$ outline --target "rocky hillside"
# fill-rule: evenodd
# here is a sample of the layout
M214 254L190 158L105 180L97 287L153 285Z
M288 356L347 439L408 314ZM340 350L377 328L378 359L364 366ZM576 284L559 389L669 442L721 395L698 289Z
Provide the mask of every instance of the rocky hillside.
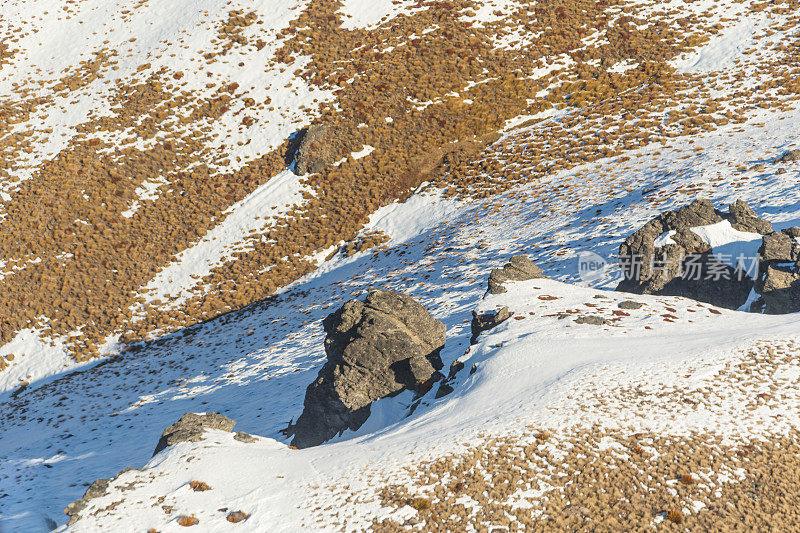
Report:
M406 1L7 0L0 8L0 401L0 530L109 529L201 530L454 528L456 523L551 529L591 521L614 529L623 515L635 528L676 522L703 529L748 523L760 528L797 498L797 486L775 486L786 498L746 496L770 486L765 464L793 473L798 411L793 315L800 307L798 270L800 81L798 1L504 0ZM235 421L246 437L236 438L226 422L152 454L163 431L188 413L213 413ZM701 280L682 281L687 255L701 258ZM557 492L556 469L583 482ZM632 276L626 257L654 260ZM376 294L396 294L403 304L382 304ZM715 283L739 272L748 274L742 282ZM639 482L650 489L641 498L628 491ZM478 462L492 481L474 472ZM314 397L328 399L315 412Z

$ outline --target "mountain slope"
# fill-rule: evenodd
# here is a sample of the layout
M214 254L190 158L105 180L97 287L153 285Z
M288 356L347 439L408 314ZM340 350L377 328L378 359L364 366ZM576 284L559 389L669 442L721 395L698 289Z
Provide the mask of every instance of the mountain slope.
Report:
M624 440L641 431L653 449L670 450L667 440L695 433L721 441L727 454L758 441L791 443L797 423L793 317L762 316L722 310L717 314L686 300L645 297L648 311L629 316L621 327L581 325L547 316L590 302L631 298L604 291L615 287L621 275L613 257L621 240L652 217L703 195L720 207L741 198L778 229L799 224L798 163L775 161L797 143L797 2L554 3L538 11L523 3L185 2L166 6L148 2L9 2L1 8L7 25L0 86L3 190L2 393L0 500L2 527L12 531L48 530L67 523L61 511L95 480L135 466L89 507L71 529L179 529L178 515L194 514L201 530L319 527L364 527L376 520L433 519L406 506L399 480L408 480L406 491L451 509L453 502L424 488L435 483L404 467L496 446L485 438L551 436L554 457L599 425L595 438ZM302 410L303 394L324 359L321 318L374 285L410 292L448 327L443 363L466 360L453 394L437 399L427 394L410 417L408 396L378 402L365 426L316 449L290 451L281 432ZM162 430L186 412L221 411L260 440L248 445L221 433L149 458ZM313 120L332 126L344 161L316 175L296 176L290 158L293 135ZM504 296L483 299L488 271L516 253L527 253L554 281L521 284ZM724 494L696 509L687 498L667 502L700 525L711 504L732 497L727 481L758 474L743 462L728 462L714 473ZM469 347L471 311L502 303L528 318L510 321ZM597 252L609 264L585 286L576 266L578 251ZM222 508L250 513L245 523L229 524ZM213 490L195 493L186 486L192 480L205 481ZM682 320L672 325L659 316L667 305ZM535 507L542 504L535 491L521 497ZM478 502L494 514L500 499ZM540 301L541 291L560 298Z

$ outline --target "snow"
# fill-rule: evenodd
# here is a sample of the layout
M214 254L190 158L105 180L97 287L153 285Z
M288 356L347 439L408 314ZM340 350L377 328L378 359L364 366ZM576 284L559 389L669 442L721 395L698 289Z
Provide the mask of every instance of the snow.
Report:
M664 246L668 244L675 244L674 239L673 241L671 237L677 232L674 230L668 230L657 237L654 241L654 247L659 248Z
M361 150L351 153L351 157L356 160L365 157L373 152L376 149L373 147L365 144Z
M35 382L75 366L75 362L68 355L62 341L58 340L54 341L52 345L42 337L42 331L27 329L17 333L14 339L0 348L0 358L9 354L14 354L14 360L9 362L9 368L0 373L0 394L17 388L24 383Z
M513 0L480 0L476 3L478 8L474 11L474 15L470 18L475 20L478 25L483 25L484 23L497 21L503 19L520 6L520 2Z
M639 63L630 60L627 60L617 63L608 69L608 72L615 73L623 73L627 71L638 67Z
M722 263L727 264L735 269L741 267L742 271L746 272L753 277L758 268L758 251L762 242L762 235L757 233L745 232L734 229L728 220L723 221L710 225L690 228L692 232L698 235L701 239L712 247L714 256Z
M421 233L425 230L443 222L458 211L459 205L457 201L446 199L436 192L422 192L428 184L423 184L418 188L418 192L403 203L395 202L378 210L372 214L365 229L381 231L389 235L394 243L402 243Z
M237 420L237 429L265 437L254 445L235 442L185 444L152 460L154 480L138 485L108 519L104 513L75 525L78 531L104 527L119 516L134 527L176 530L147 498L170 495L188 512L238 506L253 512L253 530L272 520L270 530L293 530L312 511L294 506L313 497L312 485L334 484L368 470L390 473L409 455L447 453L477 431L515 431L518 419L556 424L579 421L578 407L564 399L575 391L601 390L632 382L694 385L702 376L683 382L686 367L694 365L710 376L718 366L742 356L734 350L764 337L794 338L797 318L755 315L721 310L719 316L675 298L634 297L654 306L630 315L627 328L581 325L546 315L595 301L594 294L623 298L597 289L615 287L620 275L612 258L623 238L661 212L688 203L696 196L678 191L699 185L719 210L738 198L750 203L757 213L782 227L800 220L800 194L795 185L799 171L733 173L730 162L767 160L795 139L799 113L787 110L779 118L765 114L733 136L731 128L632 152L630 161L605 160L561 172L539 184L525 185L485 203L460 203L424 186L405 202L392 204L374 213L366 229L382 230L392 238L389 252L333 259L276 298L166 337L120 357L81 368L44 370L17 399L5 398L11 412L27 412L27 420L6 419L2 433L26 437L0 439L0 455L8 459L0 469L6 493L2 519L9 530L38 530L42 514L63 523L61 510L95 478L108 478L126 466L145 466L161 431L188 411L218 411ZM380 401L364 429L313 450L289 451L280 430L301 412L305 388L314 378L324 358L320 320L347 299L362 296L367 287L376 285L410 292L448 327L448 343L442 356L446 366L459 358L479 368L473 376L461 375L455 393L436 401L427 400L408 418L406 397ZM528 253L557 283L517 287L502 299L483 299L487 274L514 253ZM747 434L790 426L796 414L786 402L781 426L754 423L734 428L741 397L731 393L716 412L686 413L679 430L710 428ZM534 311L534 318L505 323L469 348L469 321L475 308L510 304L521 315ZM575 258L582 249L608 259L608 269L586 289L569 284L580 281ZM255 205L274 204L267 193L245 202L227 216L247 220L265 212ZM667 411L642 422L635 411L620 409L618 421L662 427L675 425ZM184 489L191 476L221 488L197 495L214 499L210 506ZM550 182L580 189L586 209L574 208L572 195L556 195ZM55 457L60 449L65 457L44 471L30 462ZM222 254L217 241L209 241L195 258ZM676 308L677 324L662 321L658 306ZM544 407L560 406L571 414L560 419ZM232 224L230 231L245 234L251 222ZM639 193L652 188L664 196L660 202ZM560 299L539 301L535 286ZM233 483L228 472L247 472ZM217 524L215 516L200 515L206 523ZM581 417L610 419L598 412ZM710 239L731 233L713 230ZM284 186L296 179L286 173ZM550 202L545 209L540 190Z
M242 99L233 99L230 113L210 123L208 135L215 140L206 146L210 151L224 148L231 162L225 170L235 170L277 147L286 137L309 123L313 117L301 108L314 109L317 103L332 100L332 93L309 87L292 73L308 62L308 58L299 58L286 68L263 68L283 42L275 36L297 16L308 2L301 0L262 0L252 1L180 0L150 4L143 10L138 0L119 0L112 2L93 0L69 4L69 18L49 0L9 0L3 4L3 17L9 23L29 30L14 46L22 51L14 56L14 76L0 77L0 97L16 93L15 83L49 97L50 83L40 88L37 82L58 78L81 61L92 59L94 51L115 50L113 68L103 68L103 77L38 107L28 122L17 124L13 131L35 130L35 151L20 156L13 171L14 180L0 184L4 193L14 189L19 180L28 179L37 165L61 151L76 134L78 126L91 117L112 116L111 100L116 82L141 81L163 68L184 73L181 84L200 98L214 93L207 83L217 87L237 82L240 90L261 103L269 95L271 105L248 108L248 114L256 120L254 125L240 131ZM258 36L269 43L261 51L234 51L209 64L199 59L210 50L219 28L233 9L256 12L261 23L257 25ZM96 136L113 143L131 132L111 132ZM246 37L255 33L256 27L249 27L242 32Z
M705 72L718 71L732 66L735 60L752 44L755 25L752 19L746 18L727 28L719 35L712 38L711 42L697 50L688 54L688 56L672 63L680 72Z
M381 473L389 478L398 459L413 454L417 458L452 447L448 443L476 441L478 433L502 434L535 422L537 427L570 428L578 422L575 402L594 394L596 388L611 383L616 387L635 386L642 390L698 389L710 385L714 371L745 356L736 349L754 344L759 338L796 338L795 317L771 317L721 310L716 315L681 298L636 296L646 306L612 328L584 325L547 316L547 312L598 301L609 311L630 295L581 288L551 280L535 280L510 284L508 293L485 298L477 308L486 309L507 306L526 320L510 320L482 336L467 354L466 365L476 364L479 370L473 375L462 372L455 392L407 416L408 394L379 402L367 427L327 445L296 451L269 437L252 444L236 443L228 433L210 431L205 442L178 444L152 459L141 472L127 474L116 482L119 487L141 478L144 482L123 493L118 489L92 503L94 508L103 508L124 495L126 503L121 517L133 528L145 529L159 522L165 531L177 530L173 519L162 519L164 512L148 503L161 496L178 503L180 513L192 513L210 530L221 526L225 515L214 511L219 508L240 509L252 514L246 530L289 531L312 520L312 512L296 504L314 499L316 487L349 485L353 488L365 486L362 474L382 464ZM734 413L760 420L756 430L789 431L800 419L800 412L788 402L759 414L748 413L740 391L715 382L722 403L716 408L697 412L686 408L679 415L654 405L650 413L614 404L614 418L599 410L579 410L581 424L637 430L669 431L673 436L711 430L730 439L748 431ZM101 516L83 518L71 531L91 531L104 521ZM216 489L197 495L186 488L191 479L201 479ZM658 312L669 305L679 308L677 323L665 323ZM352 528L363 527L356 515L375 507L366 502L353 510ZM323 505L336 505L333 495L321 501ZM541 300L542 295L554 296L555 300ZM691 307L705 312L687 313Z
M260 186L246 197L226 210L224 219L207 234L202 240L180 253L174 262L164 269L141 290L147 301L164 300L172 297L176 298L172 305L176 305L187 297L198 280L211 272L212 268L221 264L236 252L246 249L239 243L252 233L261 230L270 219L275 219L293 206L301 202L304 188L301 184L301 178L295 175L291 170L287 169Z
M158 199L158 190L163 185L167 185L168 182L162 175L157 178L143 182L134 192L138 198L132 202L129 209L121 213L123 217L129 218L132 217L141 206L140 201L153 201Z
M344 0L339 11L343 16L343 22L342 27L349 30L356 29L371 29L390 21L402 13L414 12L410 8L416 3L409 0Z

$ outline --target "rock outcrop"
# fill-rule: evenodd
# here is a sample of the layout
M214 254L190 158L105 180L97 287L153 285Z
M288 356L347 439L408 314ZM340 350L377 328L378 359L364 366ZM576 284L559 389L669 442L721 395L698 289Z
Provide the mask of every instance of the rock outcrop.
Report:
M439 353L445 342L445 325L431 316L425 308L411 297L394 291L372 290L364 301L352 300L324 319L323 324L327 336L324 343L327 359L317 378L307 389L303 412L295 424L287 430L293 437L292 444L300 449L320 444L347 429L355 430L361 426L369 416L371 403L376 400L397 394L404 390L427 391L440 376L438 372L442 367Z
M655 294L687 297L722 307L736 309L745 303L753 286L753 279L746 273L718 260L708 244L691 229L695 227L706 226L728 220L733 228L742 231L764 234L773 231L770 223L758 218L746 203L738 201L730 205L728 214L717 211L709 200L699 199L686 206L660 215L635 232L622 243L619 250L619 260L624 276L617 289L622 291L643 294Z
M473 311L471 325L471 343L474 344L477 340L478 336L483 332L492 329L504 322L514 314L505 306L499 310L480 313Z
M191 413L185 413L178 421L164 430L153 454L154 456L167 447L182 442L197 442L203 440L203 432L207 429L217 429L225 431L231 431L235 425L235 421L217 413L207 413L203 414ZM64 511L70 518L69 523L70 525L80 519L80 512L84 510L92 499L104 496L108 493L108 487L122 475L136 468L128 467L121 471L113 478L96 479L89 487L82 498L74 501L67 506ZM243 432L236 432L235 439L244 442L256 442L255 438Z
M619 254L620 262L625 278L618 286L618 290L643 294L654 294L684 296L723 307L737 309L747 302L753 288L759 296L758 300L750 304L750 310L776 314L800 312L800 227L792 227L776 232L769 221L761 219L744 201L738 200L730 205L727 213L716 211L709 200L696 200L691 204L663 214L649 222L628 238L620 247ZM744 273L718 261L710 248L691 228L713 224L726 219L735 230L763 235L757 257L749 258L759 268Z
M509 262L500 269L494 269L491 271L488 283L490 294L497 294L505 293L507 289L502 285L507 281L522 281L545 277L541 269L530 260L527 256L520 255L510 257Z
M79 513L88 505L89 500L106 495L108 486L113 478L108 478L106 479L98 479L93 482L81 498L72 502L64 509L64 513L70 517L68 525L71 525L81 518Z
M326 125L312 125L305 129L294 156L295 168L294 172L298 175L312 174L321 172L331 165L336 162L338 156L341 151L330 127Z
M173 424L164 430L152 455L155 455L167 447L182 442L198 442L202 440L203 436L203 432L207 429L217 429L230 432L237 422L218 413L207 413L203 414L191 413L186 413L181 417L179 421Z
M764 311L771 314L782 314L800 311L800 244L798 240L800 236L800 227L791 227L780 232L776 232L764 237L759 252L761 260L760 275L756 285L756 291L760 294Z
M90 500L104 496L108 493L108 488L110 484L123 474L135 469L131 467L127 467L121 471L113 478L96 479L87 489L82 498L74 501L67 506L63 512L70 517L67 525L72 525L80 519L80 512L84 510L89 504Z
M733 228L739 231L745 232L758 233L764 235L770 234L774 231L771 223L758 217L752 208L746 203L741 200L737 200L728 206L728 214L723 216L728 220Z
M786 152L779 160L782 162L787 162L800 161L800 150L794 149Z

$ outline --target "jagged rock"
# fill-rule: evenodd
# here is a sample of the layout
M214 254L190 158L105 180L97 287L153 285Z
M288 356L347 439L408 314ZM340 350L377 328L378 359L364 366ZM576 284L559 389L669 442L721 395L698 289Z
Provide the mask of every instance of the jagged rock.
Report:
M447 379L450 380L454 378L457 374L459 372L464 368L464 362L456 360L451 363L448 374Z
M87 507L89 500L103 496L107 494L107 490L110 483L114 478L107 478L105 479L97 479L92 483L81 498L72 502L64 509L64 513L70 517L68 525L71 525L80 519L79 513Z
M767 232L772 230L770 223L757 218L752 210L744 202L738 201L730 205L728 213L719 213L708 199L699 199L674 211L663 213L638 230L621 244L619 251L619 259L624 278L616 290L641 294L654 294L687 297L721 307L736 309L745 303L753 286L753 281L747 274L717 260L708 244L692 231L693 227L710 225L726 220L742 231ZM657 246L656 241L668 235L670 240L664 239L662 245Z
M783 233L794 239L800 238L800 227L794 226L782 230L782 234Z
M447 395L454 392L454 388L446 383L442 382L439 387L436 393L434 399L438 399Z
M371 402L409 390L420 391L429 390L434 380L440 377L438 372L443 366L438 354L445 343L445 325L431 316L425 308L411 297L394 291L371 290L363 302L356 300L348 301L339 309L324 319L326 362L315 381L307 389L303 412L288 432L294 435L292 445L301 448L317 445L348 429L355 430L365 422L369 415Z
M478 314L474 310L472 314L471 331L472 335L471 339L471 343L474 344L481 333L497 326L512 316L513 316L513 312L510 311L507 306L505 306L499 310Z
M208 413L204 414L190 413L186 413L181 417L179 421L165 429L153 453L155 455L167 447L182 442L197 442L202 440L203 432L207 429L217 429L225 431L231 431L235 425L235 421L217 413Z
M113 478L98 479L93 482L84 493L83 497L70 503L63 511L70 517L68 525L72 525L80 519L80 512L84 510L88 505L90 500L104 496L108 493L108 488L111 483L124 473L136 469L132 467L127 467L122 470Z
M758 253L762 261L771 262L796 262L800 257L800 247L796 241L788 235L782 232L776 232L763 237L761 246Z
M764 311L770 314L782 314L800 311L800 245L797 240L800 235L800 228L792 227L779 232L764 236L759 250L761 275L756 285L756 291L761 295Z
M493 294L505 293L506 289L502 286L505 281L523 281L538 278L544 278L542 270L530 260L527 256L521 255L511 257L508 263L502 269L493 269L490 274L488 285L489 285L489 291Z
M800 161L800 149L795 149L787 151L779 160L782 162Z
M318 173L324 170L335 162L340 151L334 135L327 125L312 125L305 130L294 157L296 175L303 175L309 173Z
M758 218L756 214L750 206L740 199L729 205L728 214L726 218L734 229L745 232L759 233L765 235L773 232L772 224L765 220Z
M767 264L764 274L758 285L758 291L763 299L765 306L765 311L770 314L780 314L791 313L800 311L800 275L795 268L778 265Z

